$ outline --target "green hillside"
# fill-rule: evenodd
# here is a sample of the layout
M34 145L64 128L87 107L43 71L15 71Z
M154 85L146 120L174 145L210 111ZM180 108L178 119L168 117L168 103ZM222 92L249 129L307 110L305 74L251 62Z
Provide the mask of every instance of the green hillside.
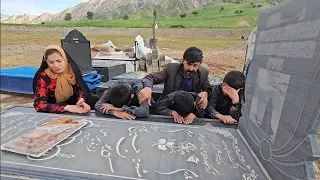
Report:
M159 28L169 28L173 26L182 26L186 28L214 28L237 29L251 29L257 25L259 7L252 8L254 7L249 3L232 4L234 3L218 3L195 9L185 12L186 17L182 18L180 16L174 17L167 17L161 16L157 17L157 20ZM52 26L75 27L113 27L136 28L146 28L152 26L153 20L152 12L148 11L141 11L136 14L130 15L128 20L89 20L73 22L70 23L66 21L65 23L57 24L46 24L43 26ZM269 7L272 5L265 3L255 3L256 6L260 4L263 7ZM238 15L234 12L238 10L238 11L242 10L244 12ZM193 11L198 11L197 15L192 14ZM219 10L223 7L222 11Z

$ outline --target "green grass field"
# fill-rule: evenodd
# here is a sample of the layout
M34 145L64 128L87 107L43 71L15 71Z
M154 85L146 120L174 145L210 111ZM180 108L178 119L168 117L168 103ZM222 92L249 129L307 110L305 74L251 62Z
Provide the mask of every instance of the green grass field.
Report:
M173 25L182 25L186 28L212 28L235 29L251 29L257 25L259 8L253 8L249 2L247 3L234 4L228 3L217 3L204 7L197 9L198 13L197 15L193 15L192 12L193 10L186 12L186 17L182 18L180 16L174 17L170 17L158 16L157 21L160 28L169 28ZM41 26L75 27L114 27L137 28L146 28L151 27L153 23L153 19L152 12L145 11L141 11L136 14L129 16L129 20L86 20L74 22L66 22L58 24L47 24ZM260 4L264 7L269 7L272 5L265 3L255 3L256 5ZM244 12L241 14L235 14L235 10L241 10ZM241 25L241 22L246 22L248 26ZM23 24L26 26L40 26L42 25L29 25ZM222 6L225 10L219 12ZM11 23L6 25L12 25Z

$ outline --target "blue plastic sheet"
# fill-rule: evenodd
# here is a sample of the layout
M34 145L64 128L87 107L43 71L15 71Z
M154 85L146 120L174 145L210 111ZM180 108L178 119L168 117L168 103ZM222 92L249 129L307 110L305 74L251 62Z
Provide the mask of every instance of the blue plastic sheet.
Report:
M101 85L104 83L99 80L102 78L102 75L98 74L97 71L94 71L84 76L83 77L83 78L87 85L90 90L92 90L96 88L96 87Z
M12 68L0 70L0 76L1 84L0 89L4 91L28 94L33 94L32 84L34 76L38 69L39 68L31 67L24 66L22 67ZM103 76L94 71L82 77L91 91L92 90L96 88L98 86L103 84L100 80Z
M24 66L24 67L13 68L0 70L1 82L1 84L0 89L4 91L20 93L29 94L33 94L32 84L33 78L38 69L38 68Z

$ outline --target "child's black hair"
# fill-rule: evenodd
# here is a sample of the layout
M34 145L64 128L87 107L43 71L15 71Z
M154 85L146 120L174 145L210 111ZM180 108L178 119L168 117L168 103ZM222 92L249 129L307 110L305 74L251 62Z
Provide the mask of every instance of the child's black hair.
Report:
M224 78L223 82L230 86L231 87L237 90L244 87L245 83L245 77L243 73L239 71L230 71Z
M110 101L112 105L118 108L120 108L124 105L126 105L130 102L131 98L132 90L128 85L123 84L119 84L112 87L110 87L109 93L110 97Z
M173 109L180 115L184 117L191 113L193 111L194 105L194 98L190 93L186 92L180 92L182 93L177 93L174 97L174 105Z

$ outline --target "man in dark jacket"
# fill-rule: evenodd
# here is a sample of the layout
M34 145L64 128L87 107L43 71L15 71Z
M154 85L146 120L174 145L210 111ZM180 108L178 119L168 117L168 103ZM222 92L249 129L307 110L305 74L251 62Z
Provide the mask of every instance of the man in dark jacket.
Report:
M175 91L180 90L197 93L200 98L198 103L201 108L205 109L207 105L208 101L208 96L211 92L210 84L208 78L208 70L200 65L202 63L203 55L201 50L195 47L191 47L186 49L183 56L183 63L169 63L162 71L150 74L143 78L142 82L144 87L139 94L139 102L141 103L148 99L149 105L151 105L151 101L152 88L154 84L159 84L163 82L165 83L163 92L159 99L159 101L165 96L170 93Z

